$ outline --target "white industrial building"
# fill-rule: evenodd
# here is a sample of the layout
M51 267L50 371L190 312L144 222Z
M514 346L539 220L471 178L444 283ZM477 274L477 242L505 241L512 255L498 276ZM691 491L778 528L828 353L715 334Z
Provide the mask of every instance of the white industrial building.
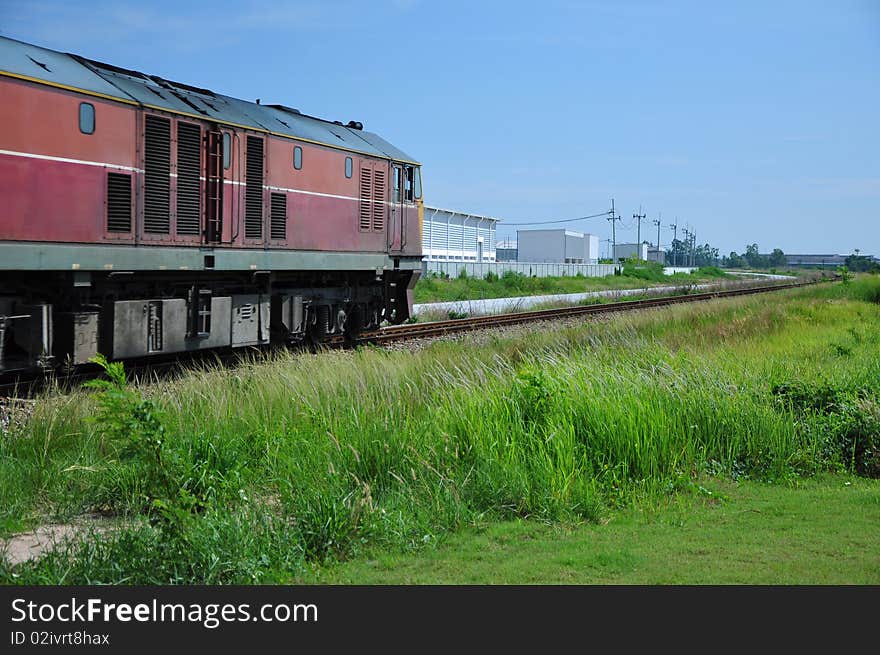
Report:
M665 251L653 245L648 247L647 254L647 261L663 264L665 264L666 260L666 255Z
M648 261L648 243L630 243L616 244L613 248L614 254L613 258L615 262L625 259L635 258L644 261Z
M544 263L598 264L599 252L599 243L598 236L565 229L542 229L538 230L517 230L517 262Z
M500 219L463 212L425 206L424 210L422 231L423 245L423 259L427 261L496 262L496 225Z

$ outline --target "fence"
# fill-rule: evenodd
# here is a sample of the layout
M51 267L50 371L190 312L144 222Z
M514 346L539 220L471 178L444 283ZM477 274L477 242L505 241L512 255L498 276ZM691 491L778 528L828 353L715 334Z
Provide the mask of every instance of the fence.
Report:
M440 261L422 261L422 275L429 273L444 274L450 277L457 277L464 270L469 277L483 277L490 272L500 276L507 271L512 271L532 277L550 277L573 276L579 274L585 277L603 277L614 273L616 268L620 268L612 264L574 264L552 263L504 262L462 262Z

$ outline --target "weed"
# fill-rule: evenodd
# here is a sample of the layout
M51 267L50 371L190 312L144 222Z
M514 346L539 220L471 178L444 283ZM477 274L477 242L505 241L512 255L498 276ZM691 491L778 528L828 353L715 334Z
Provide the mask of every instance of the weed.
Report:
M90 360L103 368L108 378L92 380L85 383L86 387L98 390L96 413L88 419L95 424L123 466L133 468L141 478L141 483L147 491L144 500L148 506L156 496L165 493L171 481L163 456L166 435L161 412L153 401L128 388L123 363L108 361L105 356L99 354Z

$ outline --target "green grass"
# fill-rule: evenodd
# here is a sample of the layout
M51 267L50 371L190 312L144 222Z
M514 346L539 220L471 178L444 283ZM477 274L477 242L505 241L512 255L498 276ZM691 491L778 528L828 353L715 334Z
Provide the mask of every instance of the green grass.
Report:
M421 277L414 288L415 303L425 303L554 294L575 293L602 290L618 290L670 284L691 284L712 279L721 279L734 277L714 267L702 268L690 274L680 273L664 276L660 265L643 263L636 265L631 263L625 266L622 275L610 275L598 278L573 276L559 277L531 277L524 274L508 272L499 277L493 274L481 278L466 276L447 278L431 275Z
M0 528L6 532L95 510L121 517L131 527L14 569L0 565L0 579L9 582L240 583L286 581L341 560L353 560L372 552L420 553L468 527L519 520L557 525L600 524L609 517L686 493L701 479L771 481L782 485L830 471L876 475L880 448L880 307L874 300L880 280L865 277L851 282L636 313L609 321L474 342L440 342L415 353L370 349L314 355L287 353L247 362L232 370L207 367L162 385L51 397L39 402L29 423L0 439Z
M827 585L879 584L880 580L880 481L830 475L792 485L704 480L689 494L680 494L658 505L617 511L601 524L552 524L521 520L490 523L467 529L447 539L438 549L426 549L413 555L382 551L331 567L314 567L294 580L299 583L354 584L744 584Z

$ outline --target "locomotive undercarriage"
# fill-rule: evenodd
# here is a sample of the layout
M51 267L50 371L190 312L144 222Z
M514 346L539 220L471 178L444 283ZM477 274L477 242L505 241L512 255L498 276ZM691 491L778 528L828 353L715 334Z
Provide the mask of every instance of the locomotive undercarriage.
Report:
M84 364L99 352L114 360L201 350L325 340L340 335L350 339L385 322L400 323L410 316L407 294L419 272L396 270L378 274L362 271L293 272L265 271L231 272L122 272L61 272L11 273L0 289L0 372Z

